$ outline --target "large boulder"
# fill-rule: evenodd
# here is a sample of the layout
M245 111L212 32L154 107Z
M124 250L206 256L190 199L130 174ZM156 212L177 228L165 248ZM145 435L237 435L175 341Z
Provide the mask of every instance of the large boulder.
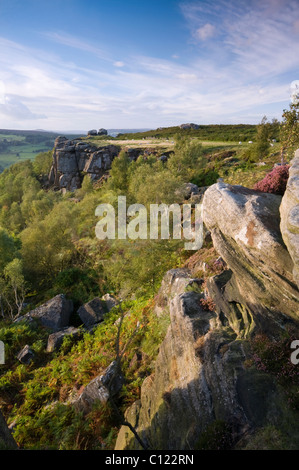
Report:
M73 311L73 302L67 299L63 294L59 294L42 305L31 311L23 316L19 317L17 321L24 321L22 320L30 321L34 320L38 321L41 325L50 329L54 331L58 331L70 325L69 324L70 317Z
M47 345L47 352L52 352L59 349L61 346L65 337L70 336L74 338L75 339L79 338L80 334L80 330L79 329L72 326L65 328L57 332L55 332L49 335Z
M107 311L106 305L104 301L97 297L86 303L79 308L77 312L84 325L88 327L103 321L104 320L104 316Z
M226 292L227 299L238 318L239 323L246 323L248 332L255 327L268 328L274 327L278 324L282 327L292 319L298 322L299 294L293 279L293 262L283 241L280 230L280 212L281 196L259 192L239 186L233 186L220 182L210 187L205 193L203 200L203 220L205 225L210 232L216 250L226 263L231 272L226 285L221 285L221 292ZM241 333L233 314L228 316L228 320L237 333Z
M121 389L124 383L124 378L120 369L117 361L113 361L102 374L94 378L84 389L78 399L76 399L73 403L76 409L85 414L89 413L92 409L93 405L98 402L105 404L109 399L114 397Z
M108 135L108 131L106 129L102 128L101 127L98 131L97 135L100 136Z
M299 150L297 150L294 158L291 162L291 165L289 171L289 177L285 193L282 199L280 208L281 220L281 226L280 224L283 239L288 249L290 255L294 264L293 269L293 276L299 288Z

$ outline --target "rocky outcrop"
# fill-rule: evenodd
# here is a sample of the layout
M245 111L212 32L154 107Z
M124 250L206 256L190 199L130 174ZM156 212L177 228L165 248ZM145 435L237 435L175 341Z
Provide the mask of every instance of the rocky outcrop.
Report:
M293 275L298 287L299 287L299 150L297 150L289 168L289 177L285 193L282 199L282 202L280 207L281 221L281 226L280 224L283 239L288 249L290 255L294 264L293 269Z
M179 126L181 130L182 129L189 129L196 130L200 129L200 126L196 124L192 123L185 123L187 124L182 124Z
M278 336L289 324L299 332L299 293L292 274L293 262L281 236L279 210L282 197L253 191L239 186L230 186L221 182L212 186L206 191L203 202L203 220L213 240L214 247L223 261L222 273L209 278L202 286L202 280L193 278L191 269L170 270L164 278L156 302L155 311L159 316L170 315L170 324L166 336L160 347L153 374L143 381L140 398L126 411L126 419L136 430L143 442L151 449L184 450L199 448L199 439L204 439L208 431L220 423L225 423L231 447L236 448L258 429L265 426L279 426L290 418L285 413L286 399L281 388L270 373L248 365L255 363L249 341L256 333L262 333L271 338ZM121 426L115 450L140 449L140 444L127 426Z
M223 325L219 316L215 311L206 310L200 305L201 294L192 290L169 297L167 303L171 322L165 338L161 345L155 366L154 373L145 379L142 386L140 400L134 403L126 412L126 419L134 427L145 444L151 449L176 450L196 449L199 437L215 422L226 422L232 440L235 444L245 434L268 420L272 423L279 422L280 414L273 405L273 400L279 400L279 393L271 377L260 371L247 369L244 362L250 357L245 344L240 341L233 329ZM141 450L140 445L127 426L122 426L114 449L119 450L132 449ZM188 278L188 271L180 270L183 284ZM167 273L163 283L173 280L173 273ZM189 277L190 285L194 287L193 279ZM173 289L169 286L168 293Z
M82 180L85 174L89 174L93 181L99 179L105 172L111 168L112 161L118 154L120 150L119 147L112 145L101 147L99 148L79 139L69 140L65 137L58 137L55 141L53 153L53 164L49 176L49 181L50 185L54 185L60 189L72 191L81 187Z
M259 192L239 186L233 186L222 183L217 183L209 188L205 193L203 201L203 220L212 237L214 247L230 269L223 277L213 279L208 286L214 296L216 295L219 314L221 310L221 297L226 305L225 315L230 325L238 335L248 333L255 328L263 330L275 330L276 326L283 327L292 320L299 322L299 293L292 274L293 264L291 257L283 241L280 230L280 212L281 196Z
M115 145L97 146L81 139L68 140L66 137L60 136L55 141L53 153L53 163L48 178L48 185L64 191L74 191L81 187L82 182L85 175L89 175L92 181L99 181L111 168L113 160L117 157L122 147ZM146 157L151 154L158 155L158 151L154 149L138 148L129 148L124 148L131 160L136 160L142 153ZM95 134L88 135L99 135L94 129ZM100 129L99 132L105 132Z

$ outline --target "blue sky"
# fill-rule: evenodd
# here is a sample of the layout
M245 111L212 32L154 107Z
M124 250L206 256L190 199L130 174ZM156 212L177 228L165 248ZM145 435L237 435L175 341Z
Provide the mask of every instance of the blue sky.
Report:
M205 124L214 123L259 123L263 116L280 119L283 110L289 106L292 81L299 80L299 0L291 0L62 0L0 0L0 128L58 130L88 130L94 128L154 128L192 122Z

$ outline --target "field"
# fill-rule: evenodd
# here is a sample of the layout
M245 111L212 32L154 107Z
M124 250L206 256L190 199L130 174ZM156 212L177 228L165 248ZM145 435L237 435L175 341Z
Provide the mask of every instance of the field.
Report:
M54 146L54 142L58 134L44 131L34 131L0 130L0 172L14 163L23 161L29 159L34 159L37 154L51 150ZM70 139L78 136L68 136Z

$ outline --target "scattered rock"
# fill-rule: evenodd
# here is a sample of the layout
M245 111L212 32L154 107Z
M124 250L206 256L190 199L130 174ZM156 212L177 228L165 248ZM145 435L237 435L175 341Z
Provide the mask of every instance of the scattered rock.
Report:
M17 358L21 363L28 365L30 364L34 357L34 353L33 352L30 348L29 345L27 345L18 353Z
M65 328L57 332L51 334L48 338L47 348L47 352L52 352L59 349L61 346L65 337L67 336L71 336L75 339L79 338L80 333L80 329L70 326L72 327Z
M70 325L69 324L70 317L73 311L73 303L70 299L69 301L62 293L53 298L49 300L49 301L17 319L17 321L22 321L24 320L29 321L36 320L42 325L54 331L58 331Z
M104 404L112 397L116 395L121 389L124 383L124 378L120 370L118 370L117 363L118 362L114 361L108 367L104 372L104 373L98 376L94 379L86 386L81 394L78 399L73 402L76 409L86 414L91 411L94 404L98 401Z
M191 197L199 194L199 187L195 184L188 182L190 183L185 183L183 189L183 194L185 198L186 199L190 199Z
M97 135L99 136L108 135L108 131L106 129L100 128Z
M98 298L94 298L94 299L85 304L78 309L78 314L84 325L88 327L103 321L105 313L107 313L106 302Z

